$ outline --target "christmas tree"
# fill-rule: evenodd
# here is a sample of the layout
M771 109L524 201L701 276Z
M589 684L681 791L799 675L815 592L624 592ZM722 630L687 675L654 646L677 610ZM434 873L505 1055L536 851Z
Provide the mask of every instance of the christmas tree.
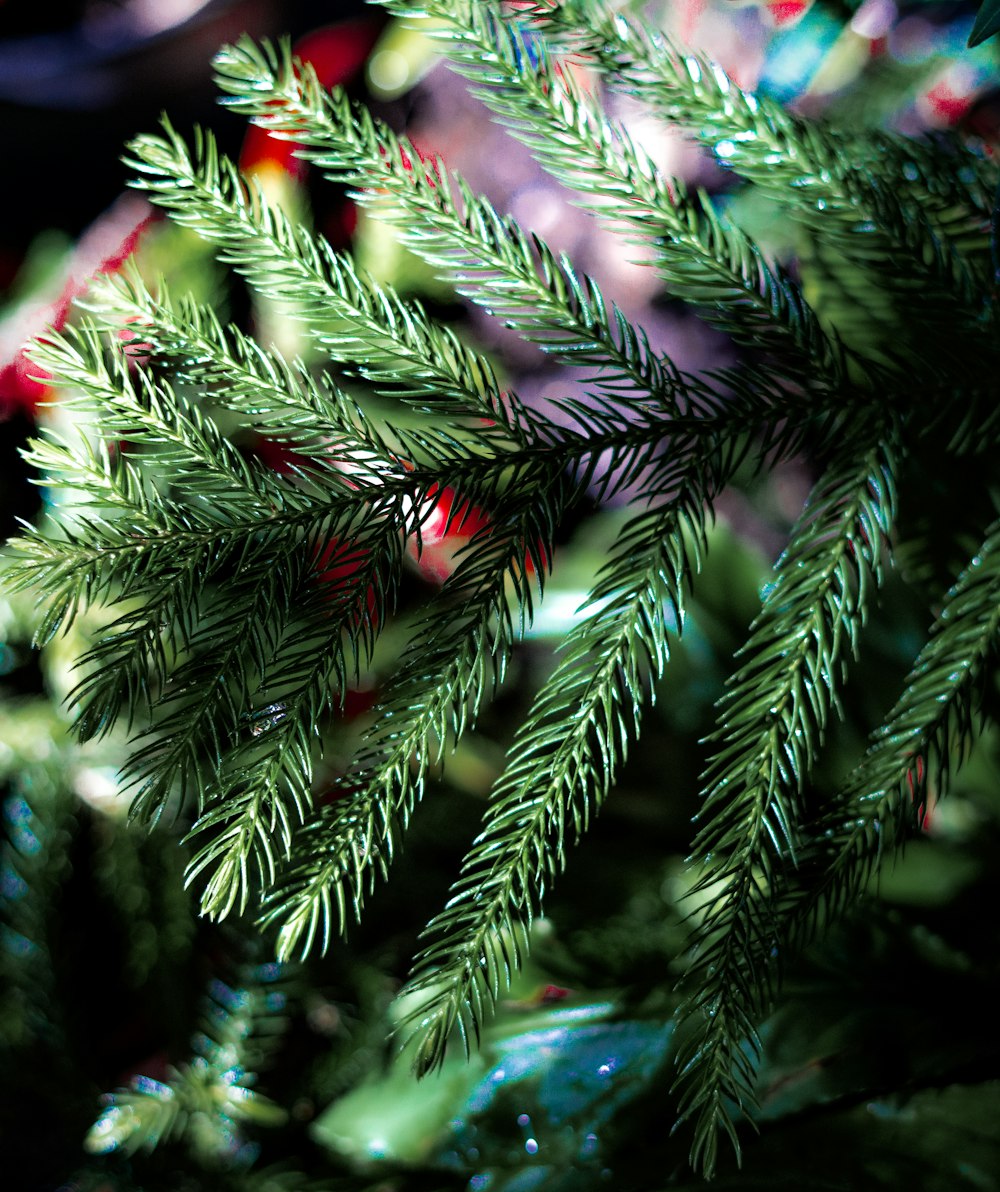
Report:
M507 131L608 230L661 297L710 329L714 364L690 369L588 271L341 89L329 90L287 44L238 39L214 59L223 101L348 193L404 260L396 286L332 245L262 180L241 175L206 130L140 135L127 149L134 185L256 295L259 336L220 317L210 300L133 265L104 269L79 299L80 317L38 337L28 357L61 397L26 456L46 490L45 514L9 545L5 568L8 673L33 669L26 642L44 647L45 690L5 711L4 1033L23 1155L38 1151L54 1122L92 1155L26 1186L111 1187L590 1189L716 1186L893 1187L917 1169L927 1188L994 1187L1000 1178L996 928L976 920L994 891L1000 820L997 740L1000 525L997 521L997 164L980 137L913 136L795 112L768 92L743 90L716 62L605 0L510 5L476 0L383 1L439 46ZM476 307L551 370L544 396L517 392L499 348L486 349L440 296ZM683 132L707 151L716 194L665 172L640 133L650 118ZM790 510L774 563L716 515L744 504ZM144 1066L114 1033L113 997L149 1048ZM265 334L267 311L295 330L287 352ZM91 1087L98 1071L119 1085L95 1108ZM984 8L972 40L993 32Z

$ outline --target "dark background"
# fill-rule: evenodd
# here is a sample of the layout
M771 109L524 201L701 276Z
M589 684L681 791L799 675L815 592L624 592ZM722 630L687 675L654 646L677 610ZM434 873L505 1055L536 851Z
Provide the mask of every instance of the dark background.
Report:
M75 236L92 222L124 188L127 174L119 159L125 142L139 132L152 130L161 111L168 109L180 127L195 121L211 123L228 151L239 145L246 123L218 109L209 62L219 45L246 32L256 37L289 34L293 39L312 29L356 16L380 22L382 14L357 0L210 0L196 8L197 0L0 0L0 297L9 285L29 243L43 229L57 228Z

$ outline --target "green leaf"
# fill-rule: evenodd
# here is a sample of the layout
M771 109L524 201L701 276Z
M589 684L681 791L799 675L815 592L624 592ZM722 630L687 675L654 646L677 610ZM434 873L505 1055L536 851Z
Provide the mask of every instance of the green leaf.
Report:
M972 48L984 42L1000 30L1000 0L983 0L968 40L968 47Z

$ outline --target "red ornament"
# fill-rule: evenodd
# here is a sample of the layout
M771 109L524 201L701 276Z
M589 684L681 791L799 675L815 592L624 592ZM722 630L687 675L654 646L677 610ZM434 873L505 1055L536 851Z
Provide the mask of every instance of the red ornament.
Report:
M377 601L373 584L369 583L363 597L356 592L358 581L369 565L370 555L368 548L333 538L323 545L314 547L315 573L315 582L323 587L325 600L329 602L346 602L356 625L362 617L367 617L373 626L377 624Z
M50 392L43 370L27 357L28 342L48 329L60 330L65 326L74 299L84 292L94 275L117 272L136 249L145 231L158 218L144 201L129 195L119 200L86 231L72 254L61 293L53 302L28 311L18 318L14 328L20 344L5 363L0 360L0 421L19 409L34 417L39 404L48 399Z
M407 541L407 550L425 579L443 584L456 568L456 555L477 532L488 526L489 520L483 510L460 498L454 489L447 486L441 489L434 483L427 492L428 499L420 524L419 537L415 532Z
M799 21L810 6L811 0L770 0L765 6L771 22L775 27L782 27Z
M975 96L971 92L959 93L955 91L948 80L942 80L925 93L923 100L930 122L938 126L951 126L957 124L971 109Z
M309 460L295 451L285 443L260 435L255 435L251 448L254 455L268 468L280 475L290 475L298 466L308 466Z
M339 22L313 31L303 36L293 47L294 54L303 62L312 65L321 84L327 88L351 83L360 72L380 33L380 23L369 19ZM295 156L296 150L301 147L298 143L276 137L263 128L253 125L247 130L239 160L240 171L251 172L271 167L279 169L297 179L303 178L307 167L303 160Z

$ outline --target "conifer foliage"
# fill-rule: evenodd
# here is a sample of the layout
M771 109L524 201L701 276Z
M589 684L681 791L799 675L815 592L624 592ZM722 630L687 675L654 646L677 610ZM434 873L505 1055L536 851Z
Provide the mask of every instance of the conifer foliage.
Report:
M705 766L703 805L692 846L691 961L683 989L677 1087L699 1170L715 1171L720 1136L738 1145L733 1108L753 1107L758 1035L786 952L850 905L910 835L976 737L1000 628L1000 528L977 497L952 531L950 575L928 574L919 518L907 517L930 452L954 462L997 449L996 163L954 140L933 144L811 123L739 88L717 67L600 0L515 6L476 0L386 0L390 11L420 23L511 132L657 275L666 291L736 341L738 364L689 376L660 354L589 276L339 91L328 93L285 47L242 39L216 56L217 79L228 106L284 139L383 221L445 281L586 381L584 397L565 397L549 419L502 384L487 356L289 218L220 156L210 133L141 135L128 150L135 185L213 248L252 287L291 312L331 367L325 374L262 346L191 299L146 285L135 272L101 278L87 295L80 325L38 341L32 359L66 386L77 432L42 435L30 459L70 499L18 541L8 583L41 594L44 644L90 605L106 609L107 626L82 658L71 702L82 739L128 727L132 819L191 818L190 880L213 919L256 907L283 960L310 953L348 929L392 861L431 770L491 699L544 590L560 526L581 501L627 496L633 510L523 722L447 903L426 928L410 985L415 1009L401 1028L420 1074L440 1066L450 1040L472 1044L525 955L529 927L578 836L595 826L682 627L718 495L737 474L807 451L817 477L735 665ZM818 804L810 781L881 585L899 572L927 591L926 637L901 692L832 803ZM456 525L481 510L458 565L415 622L354 762L333 797L316 798L314 780L321 730L391 624L406 551L434 515ZM665 175L600 100L604 90L623 91L687 133L788 215L814 272L776 262L705 194ZM240 451L222 427L235 423L286 446L293 464L280 474Z

